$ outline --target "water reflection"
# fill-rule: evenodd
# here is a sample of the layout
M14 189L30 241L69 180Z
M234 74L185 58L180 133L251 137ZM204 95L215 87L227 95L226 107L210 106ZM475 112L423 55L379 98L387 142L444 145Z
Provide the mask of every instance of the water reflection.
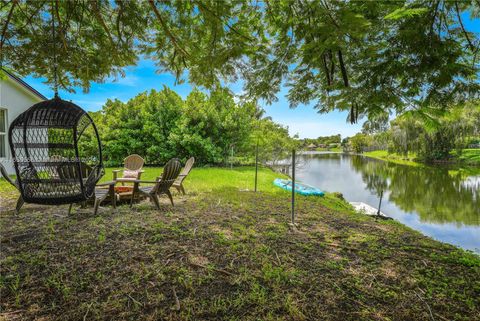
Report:
M480 176L467 176L458 171L454 171L444 167L415 167L400 165L360 156L353 156L341 154L320 154L315 155L304 155L305 165L298 170L298 177L306 183L313 185L328 191L339 191L350 201L361 201L378 208L379 198L383 192L383 200L382 211L402 222L434 238L480 252Z

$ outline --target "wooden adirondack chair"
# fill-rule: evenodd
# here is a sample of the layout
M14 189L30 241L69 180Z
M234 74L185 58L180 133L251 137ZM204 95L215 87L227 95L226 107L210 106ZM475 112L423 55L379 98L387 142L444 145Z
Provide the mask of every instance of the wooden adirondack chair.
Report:
M191 170L193 166L195 161L195 157L190 157L192 158L188 159L182 171L179 175L177 179L175 181L172 186L176 188L178 192L181 192L184 196L185 194L185 190L183 186L183 182Z
M108 197L111 199L113 208L116 209L116 195L114 189L116 181L108 181L110 182L98 183L96 184L93 196L94 206L94 215L96 215L99 207L102 202ZM76 164L73 165L67 163L57 167L58 177L61 179L66 179L75 177L77 174ZM88 164L82 163L81 166L81 173L82 177L88 177L92 169ZM73 205L73 204L70 204L68 212L70 215ZM82 202L82 207L86 207L86 202ZM101 188L107 186L109 188Z
M16 188L19 192L20 194L19 188L17 182L12 180L9 176L5 168L1 163L0 166L0 174L4 177L6 181ZM24 201L21 195L20 195L17 201L16 208L16 213L18 214L20 210L24 203Z
M140 156L136 154L128 155L124 160L124 170L113 170L113 181L121 182L123 186L125 182L132 182L136 180L140 180L143 172L144 159ZM123 176L118 178L118 173L123 171Z
M157 209L160 209L160 204L158 196L162 194L166 194L169 198L173 207L174 205L173 198L169 189L177 178L180 172L181 168L181 162L175 158L168 161L164 168L162 175L154 181L149 181L135 180L131 200L130 207L132 207L135 196L139 194L147 196L155 205ZM152 186L139 186L144 183L155 184Z

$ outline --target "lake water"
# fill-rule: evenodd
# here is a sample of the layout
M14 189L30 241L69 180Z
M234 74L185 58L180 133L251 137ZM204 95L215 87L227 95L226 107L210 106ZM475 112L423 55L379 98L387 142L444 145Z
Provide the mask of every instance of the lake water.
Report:
M299 164L296 171L298 180L329 192L341 192L346 200L366 203L378 209L380 191L384 190L381 211L389 216L418 231L437 240L455 245L475 252L480 254L480 174L469 173L464 171L452 170L445 167L416 167L401 165L361 156L333 153L305 154L298 156Z

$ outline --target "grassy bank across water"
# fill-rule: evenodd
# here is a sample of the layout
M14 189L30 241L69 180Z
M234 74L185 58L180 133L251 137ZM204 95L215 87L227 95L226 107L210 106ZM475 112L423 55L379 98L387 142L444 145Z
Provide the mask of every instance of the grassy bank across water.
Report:
M12 211L17 193L0 180L1 209L0 220L1 226L0 319L85 320L125 319L140 320L396 320L478 320L480 313L480 260L478 256L433 240L396 222L379 220L354 213L348 204L328 193L324 198L297 196L297 228L289 226L290 204L289 193L272 185L273 178L281 176L264 168L259 173L259 193L253 193L254 169L248 167L231 169L211 168L195 168L186 181L187 196L174 195L176 206L172 207L165 201L160 212L146 201L134 205L133 210L124 204L115 211L106 206L95 217L90 209L78 210L67 217L67 206L26 205L19 216ZM149 180L159 175L161 168L147 168L144 177ZM108 169L104 179L109 180L112 175Z
M369 157L385 160L399 164L414 166L425 166L425 164L416 158L416 153L409 153L408 157L394 153L389 153L385 150L378 150L376 151L366 152L362 154ZM480 149L464 149L461 154L462 155L457 155L456 151L452 151L452 158L449 163L453 165L464 166L462 165L471 166L480 166Z
M416 161L415 160L416 155L412 153L408 155L408 157L394 153L388 153L388 151L384 150L378 150L376 151L372 151L363 153L363 155L373 158L379 159L391 162L402 165L417 166L424 166L424 164Z
M341 147L336 147L334 148L316 148L315 151L326 152L341 152L343 151Z
M480 149L464 149L461 154L462 155L457 155L456 152L453 152L454 157L459 160L459 162L470 165L480 166Z

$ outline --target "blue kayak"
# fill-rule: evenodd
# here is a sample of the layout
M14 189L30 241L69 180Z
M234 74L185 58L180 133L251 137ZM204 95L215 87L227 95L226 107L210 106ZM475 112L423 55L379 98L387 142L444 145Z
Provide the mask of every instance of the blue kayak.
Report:
M295 192L302 195L324 196L324 192L312 186L305 184L296 182L295 185ZM274 185L279 187L288 191L292 191L292 182L293 181L289 180L282 179L276 178L273 183Z

